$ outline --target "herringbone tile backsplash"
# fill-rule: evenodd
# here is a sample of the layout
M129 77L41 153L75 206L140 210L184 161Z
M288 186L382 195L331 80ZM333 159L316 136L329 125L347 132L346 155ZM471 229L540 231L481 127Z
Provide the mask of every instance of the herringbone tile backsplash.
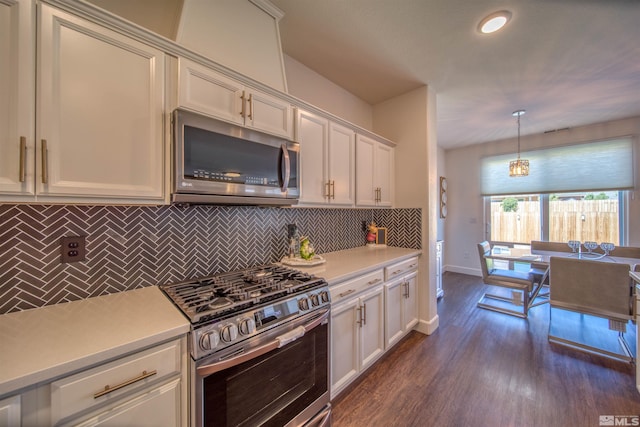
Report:
M181 207L173 206L151 207L83 206L0 205L0 314L122 291L278 261L287 253L286 224L295 223L303 235L308 235L319 254L360 246L366 243L361 221L375 221L377 225L388 227L388 245L421 249L421 209L322 209L201 206ZM60 264L60 237L86 235L87 261L65 264Z

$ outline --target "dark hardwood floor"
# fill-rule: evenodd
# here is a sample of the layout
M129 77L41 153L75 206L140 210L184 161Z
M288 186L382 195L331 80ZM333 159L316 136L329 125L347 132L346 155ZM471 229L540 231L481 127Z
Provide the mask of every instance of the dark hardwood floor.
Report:
M475 307L485 289L480 278L454 273L444 273L445 296L438 304L440 328L429 337L413 331L333 402L333 426L599 426L599 415L640 415L640 395L635 386L635 365L581 352L549 343L547 339L549 320L549 304L532 308L527 320Z

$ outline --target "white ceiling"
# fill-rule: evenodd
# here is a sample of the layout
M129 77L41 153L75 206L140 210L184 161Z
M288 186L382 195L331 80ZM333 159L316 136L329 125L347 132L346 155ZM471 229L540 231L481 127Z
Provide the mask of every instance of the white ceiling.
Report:
M522 135L640 115L640 0L270 0L286 13L280 24L282 46L285 53L371 104L378 103L428 83L438 94L438 144L446 149L512 137L517 133L516 121L510 114L516 109L526 109L527 113L522 119ZM502 31L489 35L478 34L476 25L485 15L505 8L513 13L512 19Z

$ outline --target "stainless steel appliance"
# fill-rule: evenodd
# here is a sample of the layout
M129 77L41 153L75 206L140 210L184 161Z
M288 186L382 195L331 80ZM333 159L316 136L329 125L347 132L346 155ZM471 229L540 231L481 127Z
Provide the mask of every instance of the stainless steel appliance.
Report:
M172 201L178 203L201 203L267 205L295 205L299 196L299 144L281 138L228 123L187 111L176 109L172 116L174 157Z
M277 265L267 265L183 282L159 286L192 322L189 342L191 357L190 363L192 390L192 414L196 426L330 426L328 333L329 329L330 297L326 280L292 269Z

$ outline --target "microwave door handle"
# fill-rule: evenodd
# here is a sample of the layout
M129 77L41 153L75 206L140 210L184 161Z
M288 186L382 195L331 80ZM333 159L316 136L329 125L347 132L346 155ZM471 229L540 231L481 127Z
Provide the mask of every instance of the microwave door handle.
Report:
M299 328L304 328L304 332L292 339L287 333L277 337L272 341L249 351L250 352L242 353L234 357L196 368L197 376L204 377L212 374L238 365L284 346L302 336L327 320L329 315L329 310L325 310L323 314L304 325Z
M286 144L282 144L281 149L279 162L281 191L286 192L288 187L290 178L290 159ZM284 158L284 175L282 169L282 161Z

